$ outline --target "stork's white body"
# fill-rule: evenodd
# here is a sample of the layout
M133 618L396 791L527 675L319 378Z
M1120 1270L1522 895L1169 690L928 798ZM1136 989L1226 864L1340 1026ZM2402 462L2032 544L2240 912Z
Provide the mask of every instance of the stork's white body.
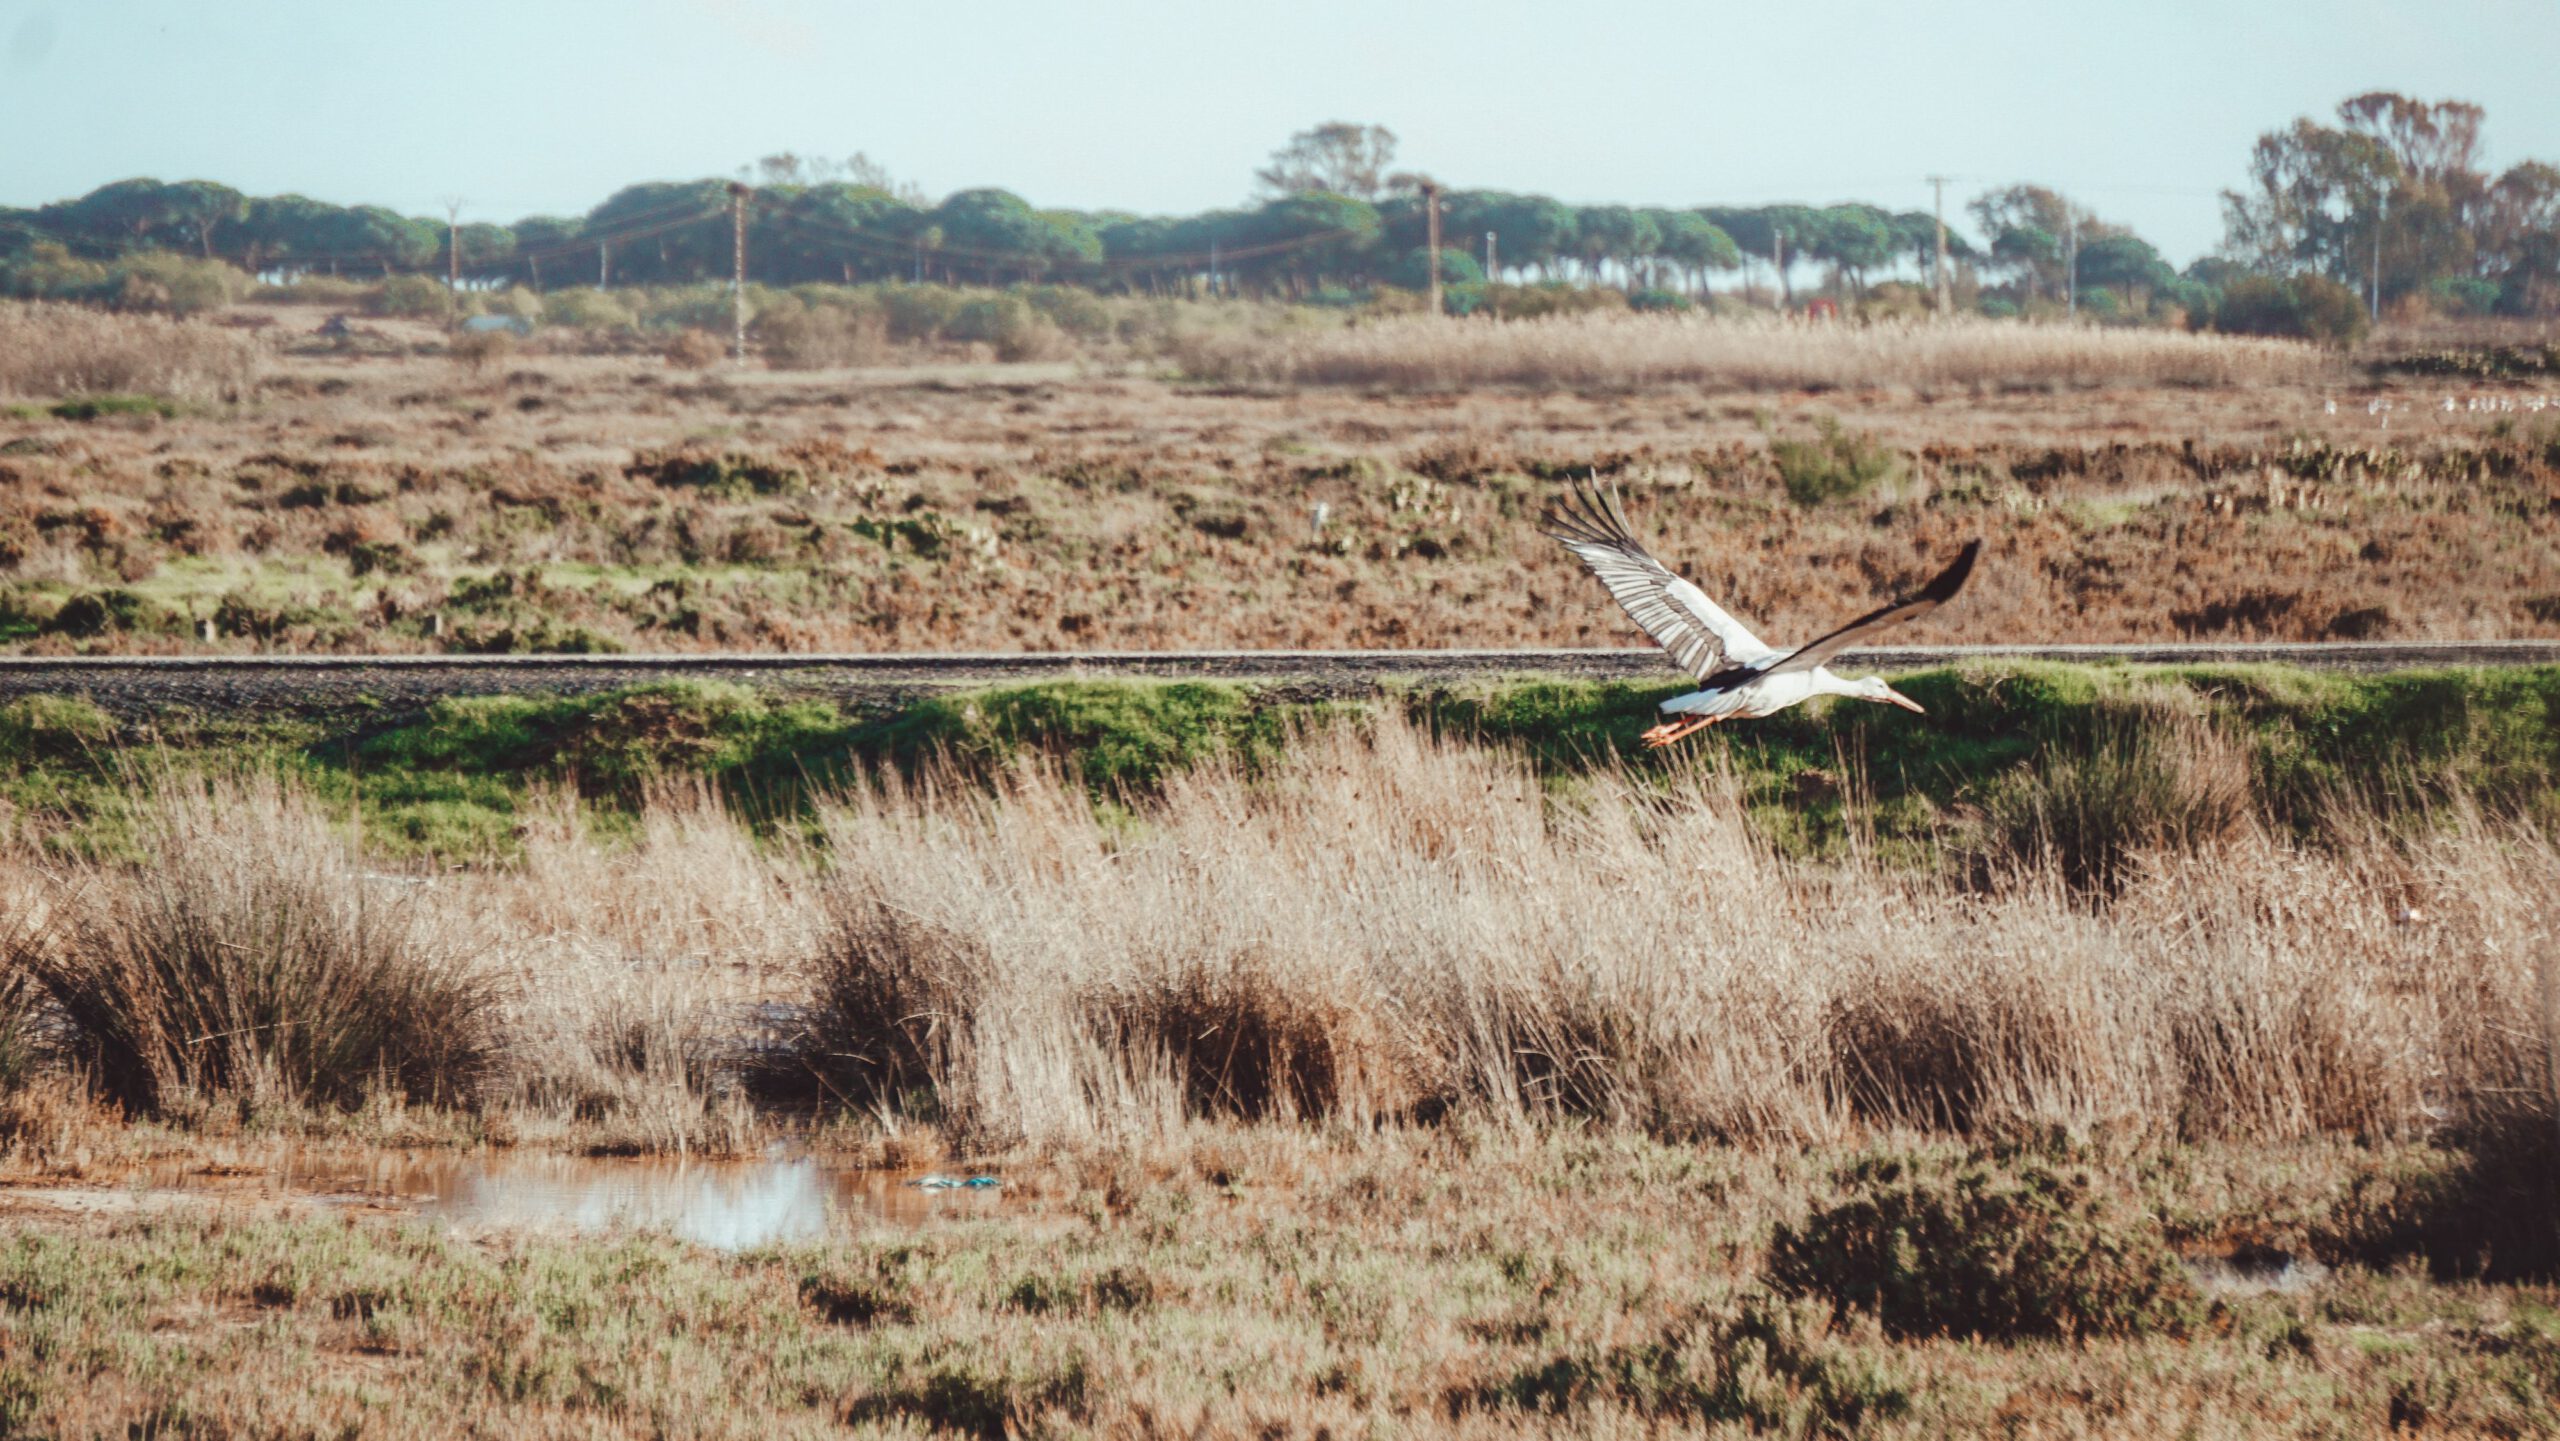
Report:
M1690 717L1758 719L1799 704L1819 694L1858 694L1854 683L1821 667L1808 671L1763 675L1756 669L1734 676L1734 684L1685 693L1662 702L1658 708L1663 714Z

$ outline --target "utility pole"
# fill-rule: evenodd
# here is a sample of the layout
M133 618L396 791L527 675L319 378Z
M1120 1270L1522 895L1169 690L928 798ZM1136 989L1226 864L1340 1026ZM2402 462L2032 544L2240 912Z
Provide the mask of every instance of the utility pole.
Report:
M463 202L458 198L448 198L445 205L448 210L448 329L459 323L458 278L459 264L458 233L458 214Z
M2385 190L2379 193L2372 246L2369 318L2375 324L2379 324L2379 304L2382 238L2387 215L2389 191Z
M598 247L599 273L598 286L599 290L610 289L610 242L600 242Z
M1933 186L1935 226L1935 250L1932 268L1933 287L1935 292L1937 313L1943 316L1951 309L1948 267L1948 242L1943 210L1943 187L1949 177L1933 175L1925 178Z
M1486 299L1489 313L1497 313L1494 297L1498 272L1498 237L1496 232L1489 230L1485 234L1485 259Z
M1441 225L1438 184L1425 179L1420 185L1427 225L1428 305L1429 313L1436 317L1444 313L1440 267Z
M1778 309L1782 314L1790 307L1792 298L1785 257L1785 234L1783 228L1773 228L1773 261L1780 289Z
M1212 298L1222 298L1222 286L1220 274L1220 249L1219 242L1213 238L1210 243L1209 258L1209 290Z
M2068 317L2076 317L2076 255L2077 215L2066 200L2066 313Z
M743 183L732 183L730 187L733 215L733 358L735 365L743 367L745 360L746 307L743 292L744 275L746 266L746 205L752 190Z

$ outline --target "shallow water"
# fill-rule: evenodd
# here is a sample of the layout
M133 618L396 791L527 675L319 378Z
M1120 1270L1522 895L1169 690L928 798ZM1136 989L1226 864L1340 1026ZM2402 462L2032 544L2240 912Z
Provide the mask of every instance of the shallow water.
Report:
M178 1171L136 1177L147 1188L264 1193L402 1210L461 1229L654 1230L714 1248L737 1250L784 1242L814 1240L879 1224L910 1227L949 1217L986 1214L997 1204L1000 1190L925 1190L915 1174L836 1166L809 1156L779 1152L754 1161L705 1161L658 1157L576 1157L552 1155L424 1156L388 1154L354 1162L334 1157L312 1164L296 1162L250 1177Z

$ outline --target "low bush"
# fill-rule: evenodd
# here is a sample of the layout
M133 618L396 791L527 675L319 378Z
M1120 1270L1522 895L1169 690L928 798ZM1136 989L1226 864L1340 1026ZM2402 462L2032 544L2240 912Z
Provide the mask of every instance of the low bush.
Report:
M202 314L235 303L248 293L253 283L248 275L228 263L154 251L126 259L119 264L117 289L113 300L119 309L150 311L184 318Z
M2236 334L2304 339L2331 346L2345 346L2364 336L2369 318L2363 301L2349 288L2325 277L2304 275L2289 278L2245 277L2233 281L2225 290L2214 318L2219 329Z
M717 365L727 356L729 348L709 332L697 329L685 329L677 332L664 344L661 353L670 365L687 370L705 370Z
M1772 438L1769 450L1789 499L1808 508L1833 500L1861 496L1894 473L1898 463L1892 450L1869 436L1846 430L1835 417L1828 415L1816 418L1816 436L1810 439Z
M7 940L6 962L35 976L61 1015L69 1055L112 1100L152 1113L215 1096L256 1103L354 1105L379 1089L420 1102L451 1102L474 1095L495 1073L501 992L470 956L426 924L413 881L368 871L312 804L269 779L222 780L165 775L145 781L134 821L135 863L102 863L65 879L45 922Z
M256 378L264 355L258 343L242 334L209 325L138 314L116 314L77 306L42 304L0 304L0 393L77 397L95 395L144 395L191 401L229 400L244 392Z
M1927 1156L1886 1156L1861 1161L1844 1178L1844 1193L1775 1233L1769 1264L1771 1280L1784 1291L1829 1301L1838 1312L1870 1312L1896 1337L1953 1336L2006 1340L2176 1334L2199 1318L2199 1299L2157 1219L2081 1168L1977 1155L1952 1164Z
M2012 773L1987 790L1979 822L1959 848L1979 877L2055 876L2075 890L2115 894L2129 881L2144 858L2163 853L2209 853L2246 831L2252 818L2254 790L2248 749L2199 719L2164 710L2105 721L2087 748L2054 749L2043 763Z
M1608 1404L1648 1417L1740 1426L1752 1434L1851 1435L1866 1423L1891 1420L1909 1411L1914 1387L1855 1336L1836 1335L1837 1325L1817 1309L1754 1293L1642 1341L1566 1351L1489 1386L1452 1398L1456 1410L1500 1406L1554 1417Z
M81 397L56 403L49 408L49 413L60 419L82 422L111 417L128 417L171 418L177 414L177 405L161 396L107 394Z
M453 294L444 283L423 275L402 275L386 278L366 299L367 312L378 316L427 319L442 318L450 314L454 307Z
M768 365L780 369L814 369L874 365L887 358L890 330L886 318L874 310L824 304L815 306L778 308L759 318L756 333Z
M515 351L515 342L512 336L502 331L468 331L454 337L447 348L448 354L456 361L474 374L484 372L490 365L504 360Z
M1009 362L1032 361L1054 358L1069 349L1064 331L1019 295L1007 292L986 295L966 301L954 313L944 328L945 338L958 341L992 344L999 359Z
M617 332L629 331L637 327L637 317L629 305L612 292L584 287L549 292L543 296L542 322L548 326Z
M66 600L43 625L43 633L81 639L117 634L169 634L181 629L182 617L162 604L126 590L85 591Z

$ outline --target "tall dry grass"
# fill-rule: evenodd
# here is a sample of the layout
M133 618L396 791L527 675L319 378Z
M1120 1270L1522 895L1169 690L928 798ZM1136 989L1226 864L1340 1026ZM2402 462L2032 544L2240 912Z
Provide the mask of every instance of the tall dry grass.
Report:
M184 401L205 402L235 398L255 380L265 353L257 341L238 332L146 314L112 312L61 304L0 303L0 395L61 396L142 392Z
M753 1129L742 1081L768 1063L794 1004L814 930L807 857L789 846L761 844L702 787L655 793L631 835L596 835L588 814L563 795L539 804L523 827L521 860L505 869L447 878L439 900L448 927L470 935L510 994L511 1097L526 1120L609 1148L654 1151L729 1148Z
M565 802L529 818L519 863L438 874L372 872L350 852L341 820L265 781L159 782L137 806L138 860L61 863L21 849L0 866L0 968L43 987L30 1035L131 1107L166 1110L218 1096L346 1105L387 1092L503 1112L519 1133L627 1149L734 1149L755 1131L750 1084L785 1067L816 1077L830 1102L984 1143L1106 1141L1171 1133L1203 1115L1352 1125L1462 1111L1507 1118L1582 1117L1674 1137L1838 1141L1876 1127L2093 1132L2155 1138L2481 1134L2551 1119L2543 974L2560 853L2528 825L2452 808L2412 837L2350 814L2306 846L2225 805L2225 758L2209 736L2180 732L2109 763L2177 769L2169 789L2062 776L1944 870L1785 857L1751 824L1732 778L1695 769L1669 785L1612 772L1555 795L1516 754L1428 737L1392 717L1312 734L1257 774L1213 764L1172 780L1161 802L1096 809L1079 783L1032 767L987 788L889 777L826 808L821 845L759 840L702 793L658 795L632 833L595 834Z
M2054 1125L2177 1135L2389 1134L2498 1123L2544 1105L2532 951L2560 858L2534 833L2477 819L2410 843L2368 829L2349 844L2306 850L2248 823L2199 851L2168 844L2122 860L2114 900L2098 904L2050 871L2014 871L1988 894L1959 877L1781 859L1751 827L1728 783L1704 772L1659 795L1618 776L1559 806L1515 758L1431 740L1392 723L1311 743L1264 779L1211 769L1189 778L1134 828L1099 823L1064 783L1027 772L993 801L890 788L835 811L814 1031L851 1086L868 1083L973 1133L1031 1140L1127 1134L1199 1111L1363 1119L1454 1107L1587 1116L1688 1137L1830 1139L1879 1123L1968 1128Z
M85 867L10 887L20 917L0 932L0 964L33 979L52 1004L64 1050L109 1097L136 1110L163 1111L221 1096L256 1105L349 1104L381 1093L438 1104L473 1100L496 1071L501 991L485 967L434 916L416 877L372 871L308 800L265 778L207 780L171 775L143 781L132 861Z
M1904 387L1923 389L2256 385L2305 382L2333 372L2336 358L2308 344L2272 339L1979 320L1863 324L1664 316L1577 315L1498 323L1451 323L1417 319L1344 329L1255 335L1221 332L1185 338L1177 352L1186 373L1202 378L1247 383L1298 383L1428 389L1505 385L1538 388L1604 389L1675 385L1744 390Z

